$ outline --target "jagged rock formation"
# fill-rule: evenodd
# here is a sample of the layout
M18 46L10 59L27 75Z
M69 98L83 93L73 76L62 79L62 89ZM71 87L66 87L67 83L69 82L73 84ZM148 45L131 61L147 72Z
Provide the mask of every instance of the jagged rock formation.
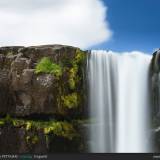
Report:
M47 46L21 47L4 47L0 48L0 118L1 116L0 125L0 153L27 153L34 152L32 153L61 152L80 152L84 150L84 144L80 130L82 122L86 115L87 109L85 104L86 100L85 83L86 52L80 50L80 49L68 46L56 45L49 45Z

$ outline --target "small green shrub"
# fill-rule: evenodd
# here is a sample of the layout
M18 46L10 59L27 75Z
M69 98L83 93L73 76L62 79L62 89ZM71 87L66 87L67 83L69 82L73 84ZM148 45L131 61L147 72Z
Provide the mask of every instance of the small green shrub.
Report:
M43 57L37 65L35 69L35 73L37 74L42 73L54 74L57 78L58 77L62 75L62 69L60 65L53 63L51 59L47 57Z
M78 98L77 93L73 93L65 96L61 96L62 101L64 106L70 109L75 108L78 106Z

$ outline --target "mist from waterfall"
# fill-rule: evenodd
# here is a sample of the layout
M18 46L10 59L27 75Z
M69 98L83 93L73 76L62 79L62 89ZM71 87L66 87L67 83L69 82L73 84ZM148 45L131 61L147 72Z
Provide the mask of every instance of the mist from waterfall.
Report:
M121 54L117 54L110 51L92 51L88 58L89 90L89 105L90 109L91 125L89 130L90 140L90 152L98 153L123 152L128 152L132 153L137 152L150 152L152 149L151 145L150 124L150 105L149 82L149 65L151 60L151 56L137 52Z

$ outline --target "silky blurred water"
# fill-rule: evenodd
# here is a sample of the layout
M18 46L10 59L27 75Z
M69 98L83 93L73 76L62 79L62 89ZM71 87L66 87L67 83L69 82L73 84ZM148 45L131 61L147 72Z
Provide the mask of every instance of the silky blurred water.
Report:
M150 135L150 104L149 81L149 65L151 60L151 56L137 52L122 54L117 54L113 52L101 51L92 51L90 56L88 60L89 88L89 96L90 116L92 120L92 124L89 130L90 136L90 152L98 153L123 152L131 152L129 153L138 152L150 152L152 147L151 148Z

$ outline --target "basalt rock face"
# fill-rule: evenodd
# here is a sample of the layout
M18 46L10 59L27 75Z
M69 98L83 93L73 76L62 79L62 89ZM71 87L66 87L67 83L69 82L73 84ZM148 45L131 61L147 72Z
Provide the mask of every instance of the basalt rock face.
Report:
M154 53L153 52L153 56L151 62L150 74L151 86L152 102L152 122L153 130L155 137L154 135L155 141L154 139L155 145L154 143L155 149L153 149L157 152L160 152L160 50L159 50Z
M84 95L84 84L85 76L84 78L85 66L85 58L86 54L82 51L77 48L65 46L56 45L54 46L42 46L25 48L23 47L12 47L0 48L0 98L0 115L9 114L22 117L24 116L28 116L32 114L55 114L64 116L70 114L83 114L84 108L84 104L83 103L85 98ZM37 74L35 72L35 68L37 64L43 57L49 57L55 63L60 64L62 68L62 76L58 79L52 74L45 73ZM63 97L66 97L73 93L77 94L77 106L65 106L63 103ZM72 89L70 86L70 79L72 80L75 86ZM76 67L75 73L70 73L74 71L74 67L72 63L75 63ZM79 61L77 60L79 57Z
M83 151L84 145L82 138L83 136L78 133L77 125L76 120L83 120L87 117L86 98L86 79L85 75L86 65L86 52L74 47L59 45L47 45L45 46L23 47L20 46L16 47L4 47L0 48L0 115L1 119L0 124L0 152L7 153L7 152L18 153L25 153L34 152L32 153L61 152L73 151L78 152ZM57 76L56 74L49 72L43 70L44 66L42 66L42 72L36 72L36 68L43 58L47 58L61 69L61 74ZM69 128L77 132L76 138L65 135L65 130L68 134L67 126L63 123L59 125L59 121L66 122L70 124ZM48 127L47 138L44 132L46 128L45 124L54 121L63 134L57 134L57 128L52 126L52 122ZM15 125L20 119L26 122L26 123ZM45 120L47 122L39 127L40 122ZM13 119L11 123L8 124L8 119ZM28 124L30 125L30 129L26 130ZM48 134L52 136L52 138L48 138ZM36 128L33 124L37 123ZM5 117L11 117L7 119L7 121ZM31 120L28 123L27 119ZM57 151L55 146L58 146ZM36 137L32 136L36 134ZM34 122L38 120L38 122Z

